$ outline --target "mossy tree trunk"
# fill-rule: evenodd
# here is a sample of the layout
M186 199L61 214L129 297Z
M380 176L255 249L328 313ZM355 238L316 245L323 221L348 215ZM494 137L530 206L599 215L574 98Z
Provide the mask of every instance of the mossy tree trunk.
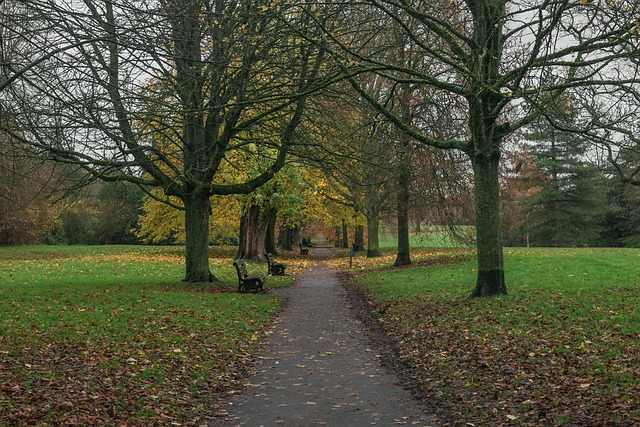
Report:
M501 155L502 141L507 132L506 127L498 124L503 97L495 88L500 78L500 65L503 49L504 38L502 30L496 22L505 15L505 4L503 0L485 0L475 3L471 10L476 24L474 28L470 68L476 80L470 84L467 100L469 104L469 128L471 136L470 146L466 151L472 162L475 182L474 189L476 213L477 258L478 266L476 286L470 298L507 294L504 271L500 207L499 167Z
M495 152L493 156L485 157L479 156L472 160L475 180L476 224L477 246L477 259L478 265L476 286L470 298L503 294L507 294L504 272L501 226L499 177L499 153Z
M185 213L185 229L186 237L185 248L186 270L185 281L190 282L214 282L219 280L209 271L209 261L208 257L209 241L209 228L210 206L209 195L205 192L195 192L184 199Z
M342 221L342 248L348 248L349 246L348 233L348 228L346 223L344 219Z
M409 185L410 177L409 164L405 167L401 167L398 178L397 201L397 213L398 249L396 259L393 265L395 267L411 264L410 253L409 230Z
M371 213L367 217L367 243L367 258L373 258L381 256L379 241L379 215Z
M362 251L364 248L364 227L360 225L357 225L355 229L355 242L358 251Z

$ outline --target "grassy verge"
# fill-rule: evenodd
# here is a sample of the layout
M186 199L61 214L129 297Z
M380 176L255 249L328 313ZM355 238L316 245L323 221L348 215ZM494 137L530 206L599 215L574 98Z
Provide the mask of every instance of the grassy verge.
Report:
M411 259L414 267L427 264L450 262L454 260L472 259L473 255L469 250L461 248L411 247ZM380 269L388 269L395 261L397 254L397 247L387 247L380 250L382 256L374 258L366 258L366 251L359 251L351 259L351 270L356 272ZM349 249L339 248L331 248L333 257L327 262L338 269L348 268L350 260L349 253Z
M441 226L429 226L423 227L421 231L416 231L412 229L409 234L410 244L412 248L426 247L437 248L458 248L464 246L453 238L446 228ZM380 248L397 248L397 231L391 226L384 226L380 232L379 241ZM468 229L463 227L464 230Z
M640 424L638 401L640 391L640 251L628 249L507 249L505 255L506 273L510 296L464 301L473 288L475 263L471 260L392 270L382 269L357 272L357 279L378 302L382 320L389 331L397 337L401 354L413 367L434 407L441 408L440 417L453 425L474 425L478 426L601 425L631 426Z
M0 425L14 426L27 425L196 425L204 423L202 416L211 413L212 396L235 383L246 367L264 325L281 304L280 298L270 294L242 295L235 293L237 279L231 261L233 249L216 249L211 254L211 270L224 281L223 285L192 285L179 282L184 274L183 250L179 248L145 247L75 247L0 247ZM289 277L268 277L268 287L287 286L293 279ZM289 270L294 273L303 265L292 258ZM249 271L266 271L265 265L249 264Z

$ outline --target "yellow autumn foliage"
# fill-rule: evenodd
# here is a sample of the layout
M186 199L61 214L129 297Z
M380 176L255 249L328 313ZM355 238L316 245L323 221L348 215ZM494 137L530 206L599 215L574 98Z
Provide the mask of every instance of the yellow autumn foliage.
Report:
M146 242L159 244L169 242L183 244L185 240L185 221L184 212L167 204L148 196L147 195L142 208L143 212L139 217L139 228L136 232L136 236ZM214 196L210 197L211 205L211 213L209 227L209 235L211 243L221 245L226 243L231 239L237 238L239 231L239 219L242 206L234 196ZM179 206L183 203L176 197L169 200L174 204Z
M314 184L314 191L307 196L304 201L304 211L307 222L312 222L321 225L325 228L330 229L336 226L341 226L343 219L348 226L366 225L366 218L352 207L348 206L346 201L327 180L321 171L308 169L302 172L306 180Z

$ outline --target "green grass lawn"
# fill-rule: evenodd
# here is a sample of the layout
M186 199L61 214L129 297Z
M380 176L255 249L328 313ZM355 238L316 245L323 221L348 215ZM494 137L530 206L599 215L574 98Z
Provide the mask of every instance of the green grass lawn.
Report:
M211 252L211 271L223 280L223 285L191 285L180 282L184 274L183 247L129 247L34 246L0 248L0 426L43 425L197 425L206 423L202 416L212 414L212 397L235 384L250 362L263 327L282 302L271 294L243 295L235 293L237 281L231 262L235 249L218 247ZM422 266L390 270L395 254L393 248L384 249L382 258L368 260L358 253L350 270L376 301L383 324L398 340L401 357L412 365L438 418L453 425L475 426L604 425L631 426L640 423L638 400L640 390L640 249L505 249L508 296L467 301L475 280L474 253L460 248L414 248L411 258ZM288 272L297 273L305 261L294 253L277 257L289 265ZM347 251L337 249L331 262L344 269L348 264ZM267 278L268 287L288 286L292 276ZM263 272L265 265L249 263L249 272Z
M0 426L34 425L168 425L172 423L197 426L204 414L211 414L212 396L235 382L246 367L264 324L281 305L280 298L267 294L248 295L235 293L237 279L231 262L235 249L214 249L211 254L211 269L224 283L220 285L194 285L180 282L184 272L183 247L94 246L34 246L0 248ZM273 287L290 285L292 277L267 278L267 286ZM249 264L249 271L263 272L265 265Z
M423 247L440 248L458 248L463 246L460 242L456 241L444 227L438 226L432 226L428 227L423 227L421 231L417 232L414 230L410 231L409 239L411 248ZM382 226L379 238L379 244L381 248L397 248L397 231L390 226Z
M410 362L435 405L445 409L454 425L588 425L611 425L630 426L640 424L640 276L640 249L511 249L505 250L506 278L510 296L467 301L475 282L475 261L471 259L459 262L412 268L359 271L356 278L378 301L383 323L398 338L403 358Z

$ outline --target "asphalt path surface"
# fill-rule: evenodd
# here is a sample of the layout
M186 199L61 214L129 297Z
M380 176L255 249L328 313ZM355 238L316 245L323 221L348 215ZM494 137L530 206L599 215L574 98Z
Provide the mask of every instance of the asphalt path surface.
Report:
M226 426L391 426L400 425L435 426L410 393L400 385L397 377L383 366L374 343L368 340L362 323L355 315L345 291L339 282L337 272L322 260L330 254L327 249L317 247L310 250L315 262L297 277L293 287L280 291L289 301L268 333L257 363L245 389L241 394L230 396L226 399L227 414L210 422L209 427Z

